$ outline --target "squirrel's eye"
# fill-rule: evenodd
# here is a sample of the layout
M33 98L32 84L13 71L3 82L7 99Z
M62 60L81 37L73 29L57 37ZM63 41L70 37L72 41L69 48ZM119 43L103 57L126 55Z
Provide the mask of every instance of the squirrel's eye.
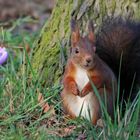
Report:
M75 48L75 53L78 54L79 53L79 49L77 48Z

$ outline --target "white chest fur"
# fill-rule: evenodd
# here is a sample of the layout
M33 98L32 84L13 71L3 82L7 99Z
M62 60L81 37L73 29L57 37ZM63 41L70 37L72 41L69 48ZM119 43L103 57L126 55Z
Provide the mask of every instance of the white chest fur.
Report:
M93 102L92 104L93 100L92 101L93 97L93 93L91 91L89 94L83 97L77 96L75 96L75 100L74 100L71 102L70 103L71 109L73 113L77 116L81 115L82 116L88 119L89 121L91 117L92 119L93 111ZM88 76L85 70L80 68L77 68L76 70L75 80L78 86L80 92L83 89L84 87L89 81L89 80ZM92 115L89 115L90 114Z
M89 82L89 79L85 70L81 68L77 68L76 70L78 70L76 72L75 79L79 89L81 91L85 85Z

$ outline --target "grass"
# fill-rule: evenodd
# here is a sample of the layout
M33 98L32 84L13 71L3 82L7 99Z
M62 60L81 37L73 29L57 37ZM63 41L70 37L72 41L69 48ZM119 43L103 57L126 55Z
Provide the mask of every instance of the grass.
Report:
M27 53L25 47L27 43L31 47L33 46L33 42L35 38L38 33L33 34L25 33L13 35L12 30L5 30L1 28L0 34L0 38L3 43L7 44L7 49L9 53L9 58L7 64L0 66L0 124L0 139L5 140L24 140L29 139L33 140L60 139L78 139L111 140L123 140L121 139L130 140L135 140L140 139L140 126L138 126L140 107L140 96L138 96L133 103L126 103L126 109L122 111L121 106L118 102L115 109L115 119L112 123L109 116L104 112L103 119L104 127L93 126L90 122L84 119L80 118L73 120L69 120L63 113L61 106L61 100L59 95L61 91L61 84L53 87L42 87L39 82L34 82L39 78L34 76L34 79L30 83L26 82L29 80L28 73L31 68L30 62L30 58ZM41 93L45 96L44 101L50 105L50 110L44 114L38 100L38 94ZM102 103L103 112L107 111ZM94 86L95 92L98 96L98 92ZM19 48L23 48L22 50ZM15 29L15 23L14 26ZM140 95L140 93L137 94ZM124 114L124 116L121 115Z

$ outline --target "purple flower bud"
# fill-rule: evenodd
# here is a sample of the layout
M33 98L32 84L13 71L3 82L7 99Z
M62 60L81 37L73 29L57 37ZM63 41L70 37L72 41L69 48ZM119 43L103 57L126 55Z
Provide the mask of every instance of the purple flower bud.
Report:
M0 65L1 65L6 62L6 61L8 57L8 51L7 53L6 48L2 47L0 47Z

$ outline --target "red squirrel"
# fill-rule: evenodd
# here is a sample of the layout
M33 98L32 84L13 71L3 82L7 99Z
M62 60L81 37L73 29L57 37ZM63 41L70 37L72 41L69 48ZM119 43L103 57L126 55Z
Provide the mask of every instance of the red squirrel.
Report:
M73 20L72 19L71 26L71 55L67 62L64 74L63 81L63 85L64 87L61 93L62 102L65 113L69 115L71 118L75 118L79 116L79 115L89 120L91 120L94 125L98 122L96 121L101 118L101 107L98 99L94 92L91 82L94 84L97 89L102 100L104 101L106 96L107 107L107 110L110 115L113 115L113 105L115 101L117 92L117 81L114 74L110 68L106 65L102 59L100 59L96 53L95 37L94 33L94 29L93 25L91 21L89 23L89 28L88 26L89 31L88 35L84 37L80 36L79 29L75 21Z

